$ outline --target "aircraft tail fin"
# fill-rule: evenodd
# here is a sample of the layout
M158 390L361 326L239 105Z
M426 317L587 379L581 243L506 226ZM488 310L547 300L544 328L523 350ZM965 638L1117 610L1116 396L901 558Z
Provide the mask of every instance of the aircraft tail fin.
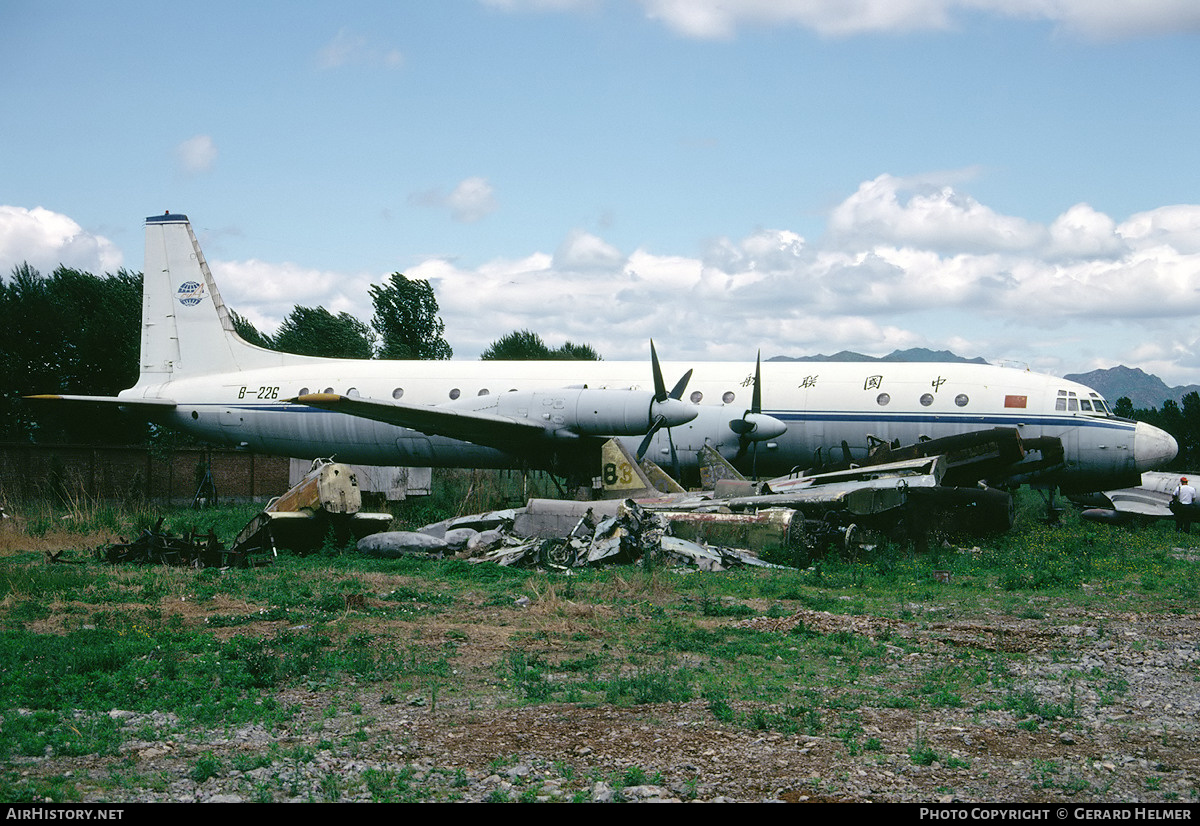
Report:
M603 498L626 498L655 497L664 493L684 493L684 489L649 459L639 463L618 439L610 439L601 448Z
M173 378L285 365L305 358L275 352L249 344L240 338L235 331L230 313L223 301L186 215L168 213L146 219L142 333L139 386L158 385Z
M748 481L733 466L713 448L706 443L698 453L698 457L701 480L701 487L706 490L714 490L718 482L728 480L741 482Z

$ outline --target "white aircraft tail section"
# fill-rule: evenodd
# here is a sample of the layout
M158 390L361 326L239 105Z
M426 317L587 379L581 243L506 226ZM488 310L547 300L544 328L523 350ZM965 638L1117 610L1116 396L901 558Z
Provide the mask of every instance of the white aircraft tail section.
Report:
M249 344L236 335L230 313L224 304L186 215L168 213L147 218L143 294L143 320L139 386L156 385L178 378L276 366L303 361L304 357L278 353Z

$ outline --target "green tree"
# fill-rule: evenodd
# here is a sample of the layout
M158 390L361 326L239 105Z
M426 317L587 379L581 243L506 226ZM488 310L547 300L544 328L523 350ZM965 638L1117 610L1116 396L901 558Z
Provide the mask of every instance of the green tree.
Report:
M47 278L26 264L16 267L7 283L0 283L0 417L0 437L14 439L127 442L140 440L145 435L145 424L132 417L123 417L114 409L89 410L87 415L55 405L36 406L19 400L22 395L53 393L92 395L113 395L137 382L141 327L141 275L123 270L100 277L71 268L59 267Z
M1181 413L1182 421L1179 434L1175 434L1180 448L1180 456L1188 468L1193 467L1196 460L1200 459L1200 394L1194 391L1183 396Z
M602 360L590 345L568 342L556 349L549 348L538 333L525 329L508 333L491 344L479 357L483 360Z
M297 305L285 319L273 339L272 347L277 350L295 354L336 358L371 358L374 348L374 335L368 326L348 313L342 312L335 316L323 307L310 308Z
M549 358L550 351L548 347L537 333L526 329L509 333L492 343L479 357L483 360L545 360Z
M381 340L378 355L382 359L450 359L453 351L444 338L444 324L438 315L438 303L428 282L421 279L409 279L399 272L390 275L385 285L374 285L369 289L375 312L371 324Z
M1123 396L1118 399L1113 409L1114 415L1124 418L1134 418L1135 409L1130 398Z
M230 315L235 330L239 337L248 343L269 349L275 349L271 337L260 332L253 323L243 316L231 310Z
M602 360L601 356L589 344L576 344L570 341L566 341L561 347L556 350L551 351L551 358L562 360L593 360L597 361Z

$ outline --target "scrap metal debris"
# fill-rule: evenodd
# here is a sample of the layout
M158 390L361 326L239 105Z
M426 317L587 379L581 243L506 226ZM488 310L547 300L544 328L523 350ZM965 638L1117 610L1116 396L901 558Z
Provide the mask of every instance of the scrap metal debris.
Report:
M251 567L249 552L245 550L228 550L217 538L211 528L205 536L191 530L186 536L176 537L163 530L164 518L160 518L152 529L146 529L139 538L131 542L115 543L96 551L96 557L111 564L131 563L194 567L199 568L211 567L222 568L231 567L242 568ZM269 564L271 559L255 561L256 565Z
M707 544L672 535L670 520L629 500L618 502L560 502L548 500L532 500L526 508L488 513L429 525L416 532L392 532L365 537L357 546L361 553L374 556L417 554L440 556L455 554L477 564L488 562L506 566L534 567L564 571L579 567L656 562L669 565L685 565L708 571L721 571L740 566L783 567L763 561L753 553L735 548Z

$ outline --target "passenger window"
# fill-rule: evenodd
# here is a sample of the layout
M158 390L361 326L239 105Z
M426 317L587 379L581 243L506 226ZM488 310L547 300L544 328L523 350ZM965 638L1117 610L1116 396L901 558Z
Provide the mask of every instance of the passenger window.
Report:
M404 394L403 388L397 387L392 391L392 395L393 399L399 400Z
M489 391L490 392L487 388L484 388L479 390L477 395L480 396L484 396L489 395Z
M958 394L955 398L955 404L960 407L965 407L969 402L969 397L965 394Z
M921 405L926 407L931 406L934 400L934 396L930 393L926 393L921 396L919 401Z
M733 402L735 398L735 394L731 391L727 391L723 394L722 399L725 404L729 404Z
M461 394L461 392L458 388L450 389L449 396L450 400L455 400L459 398Z
M693 391L690 395L690 401L694 404L699 404L703 398L703 392L696 390L698 391Z
M882 393L877 396L877 404L881 406L885 406L890 403L890 395L886 393Z

